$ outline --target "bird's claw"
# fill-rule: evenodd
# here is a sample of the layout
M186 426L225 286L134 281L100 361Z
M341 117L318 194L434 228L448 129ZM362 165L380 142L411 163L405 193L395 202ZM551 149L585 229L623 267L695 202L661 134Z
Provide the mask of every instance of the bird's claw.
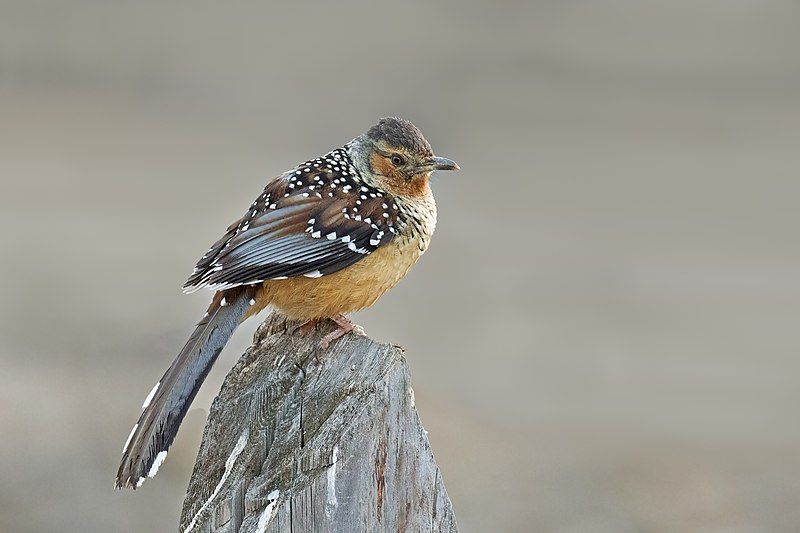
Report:
M321 319L311 319L293 329L291 333L293 335L307 336L312 330L314 330L319 323Z
M338 315L330 318L338 327L326 335L321 339L319 344L322 349L325 350L334 342L348 333L352 333L363 336L365 333L364 329L360 326L356 324L343 315Z

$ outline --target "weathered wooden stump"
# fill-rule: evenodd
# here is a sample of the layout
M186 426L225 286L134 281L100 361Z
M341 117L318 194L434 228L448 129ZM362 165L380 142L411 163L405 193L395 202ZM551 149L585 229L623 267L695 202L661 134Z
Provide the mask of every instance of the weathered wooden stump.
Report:
M180 529L185 532L338 532L409 531L457 532L457 527L449 498L415 407L409 371L400 349L365 338L348 334L324 353L318 348L319 337L331 329L327 323L307 337L287 334L297 325L273 314L258 330L252 345L227 376L218 397L214 400L182 510Z

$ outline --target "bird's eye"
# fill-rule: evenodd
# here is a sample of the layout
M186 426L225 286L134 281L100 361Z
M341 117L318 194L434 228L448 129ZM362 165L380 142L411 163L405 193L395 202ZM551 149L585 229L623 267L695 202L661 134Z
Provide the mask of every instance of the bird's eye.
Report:
M405 163L405 159L401 156L397 154L393 154L391 158L391 161L393 165L398 166L402 165Z

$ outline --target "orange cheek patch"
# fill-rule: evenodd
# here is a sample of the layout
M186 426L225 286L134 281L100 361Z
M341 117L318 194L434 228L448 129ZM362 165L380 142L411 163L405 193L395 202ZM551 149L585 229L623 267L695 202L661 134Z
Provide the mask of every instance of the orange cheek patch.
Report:
M389 177L394 177L395 173L395 169L394 168L388 159L377 153L373 153L370 158L370 162L373 170L373 172Z
M415 196L422 197L427 195L429 184L429 178L427 173L415 175L412 179L408 180L402 177L394 177L389 179L388 182L392 193L399 194L406 196Z
M417 196L421 197L426 196L429 189L429 173L425 173L414 176L410 183L406 182L408 189L407 195L411 196Z
M376 153L371 155L370 162L374 173L382 175L386 184L392 193L410 196L424 196L428 188L429 177L429 173L425 173L414 176L411 180L407 180L402 174L398 173L394 167L388 159Z

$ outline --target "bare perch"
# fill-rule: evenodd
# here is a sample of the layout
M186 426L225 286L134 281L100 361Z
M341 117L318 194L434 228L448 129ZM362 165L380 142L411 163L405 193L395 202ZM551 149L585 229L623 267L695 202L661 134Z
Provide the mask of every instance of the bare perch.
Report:
M228 375L211 410L182 510L180 529L185 532L315 532L408 531L457 532L453 511L426 435L415 409L409 371L401 350L360 336L348 335L323 354L317 346L320 336L331 330L329 323L307 337L287 334L296 325L274 314L260 327L251 346Z

